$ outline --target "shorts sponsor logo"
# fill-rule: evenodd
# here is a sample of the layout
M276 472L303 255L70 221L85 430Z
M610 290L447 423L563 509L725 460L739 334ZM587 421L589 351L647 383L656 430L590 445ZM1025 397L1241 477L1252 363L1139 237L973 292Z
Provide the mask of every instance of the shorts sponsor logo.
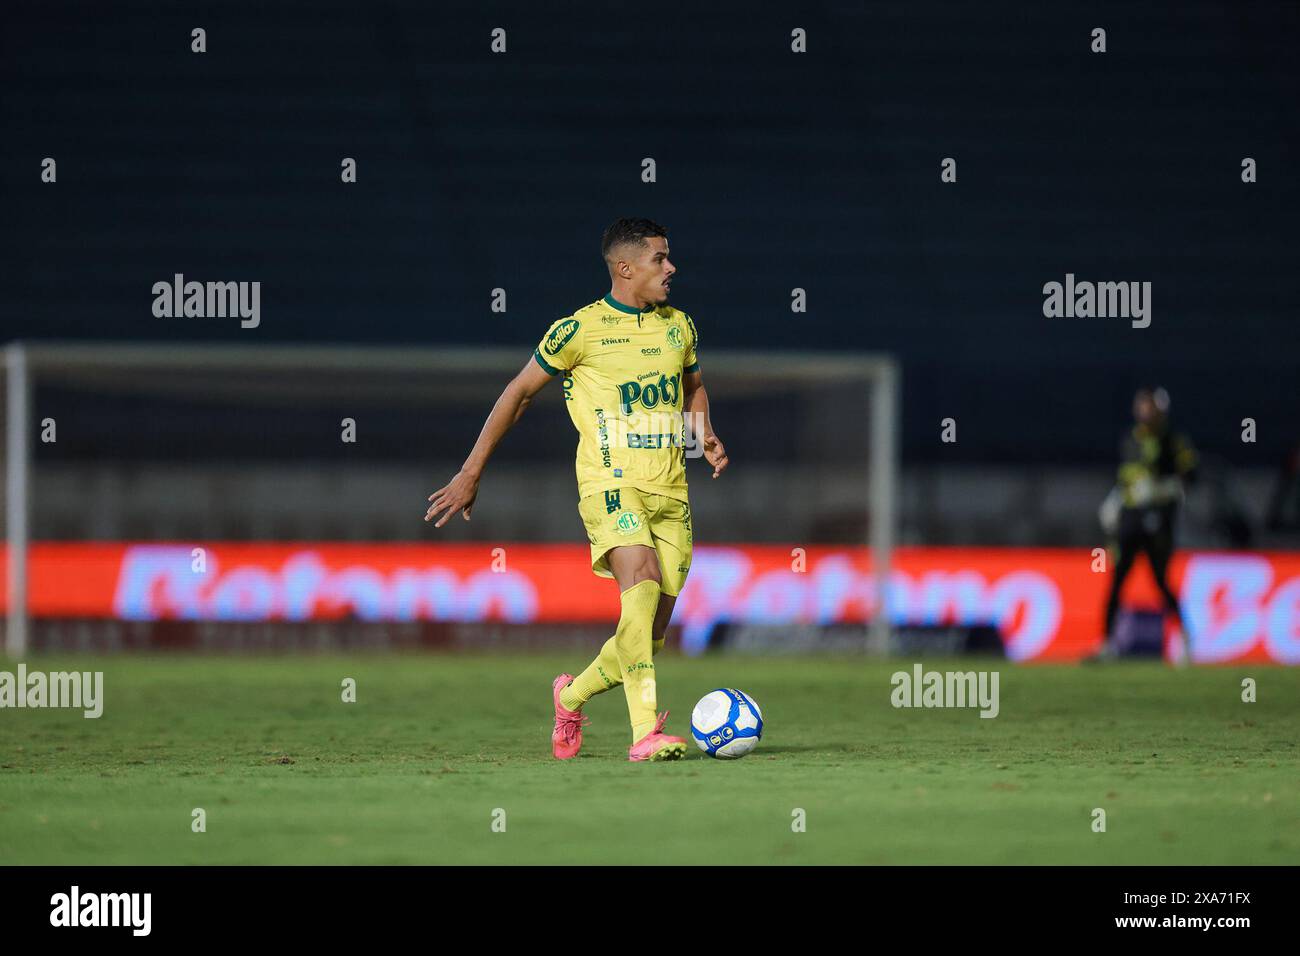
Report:
M621 491L617 490L608 490L604 492L607 514L611 514L621 510Z
M561 322L553 328L547 338L544 348L547 354L554 356L570 341L580 328L578 320L570 318Z

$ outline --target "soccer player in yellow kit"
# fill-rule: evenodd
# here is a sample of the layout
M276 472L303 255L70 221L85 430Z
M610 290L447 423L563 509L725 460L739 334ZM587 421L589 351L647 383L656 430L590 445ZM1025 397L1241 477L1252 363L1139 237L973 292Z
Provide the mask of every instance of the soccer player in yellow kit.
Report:
M602 252L611 277L611 293L552 324L521 372L503 390L459 474L431 496L426 518L441 528L458 510L469 521L484 467L501 439L550 379L562 376L566 404L579 436L576 464L580 513L590 539L592 572L615 579L622 595L619 626L592 663L576 677L563 673L553 680L553 755L559 759L574 758L581 748L584 704L594 695L623 684L633 733L629 761L680 759L686 752L685 739L662 733L668 713L656 716L655 654L663 647L665 631L692 560L692 531L685 473L687 422L716 478L729 466L725 449L713 430L697 354L698 334L690 316L666 304L674 272L665 229L649 219L616 220L603 234Z

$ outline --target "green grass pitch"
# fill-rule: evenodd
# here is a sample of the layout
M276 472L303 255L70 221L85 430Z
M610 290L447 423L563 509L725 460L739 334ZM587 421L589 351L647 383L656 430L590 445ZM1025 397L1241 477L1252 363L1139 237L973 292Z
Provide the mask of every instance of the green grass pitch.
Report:
M697 697L719 685L750 691L764 709L767 731L756 752L740 761L715 761L694 750L682 763L630 764L625 703L621 689L592 700L583 753L566 764L550 758L551 677L584 664L578 656L391 656L32 658L28 669L105 671L105 711L98 721L60 710L0 710L0 864L781 863L1300 864L1300 670L1270 667L1173 670L1153 662L1097 667L1017 667L1005 662L926 660L927 670L999 669L1002 712L981 720L976 711L893 709L889 676L913 662L838 658L660 657L660 705L672 710L668 729L688 737L689 712ZM1258 703L1240 700L1245 675L1258 681ZM357 703L340 700L345 676L357 681ZM191 832L192 809L206 810L206 833ZM1093 808L1106 810L1106 833L1093 832ZM806 832L792 832L795 808L806 814ZM496 810L504 810L504 833L492 829Z

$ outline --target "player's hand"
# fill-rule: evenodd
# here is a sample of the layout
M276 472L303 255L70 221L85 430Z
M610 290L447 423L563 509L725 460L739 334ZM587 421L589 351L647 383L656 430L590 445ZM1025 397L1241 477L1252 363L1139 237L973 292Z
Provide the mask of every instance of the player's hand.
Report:
M711 433L703 437L704 451L704 457L714 468L713 479L719 477L729 464L729 460L723 445L715 434Z
M441 514L434 527L441 527L459 510L466 521L470 520L471 511L477 498L479 478L462 470L447 485L433 493L428 499L431 503L424 520L429 521Z

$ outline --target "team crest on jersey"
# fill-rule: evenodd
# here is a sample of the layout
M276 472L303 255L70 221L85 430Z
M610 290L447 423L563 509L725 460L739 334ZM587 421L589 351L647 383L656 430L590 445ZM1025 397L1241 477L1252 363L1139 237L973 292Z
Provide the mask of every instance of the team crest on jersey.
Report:
M544 348L547 354L554 356L570 341L580 328L580 324L578 320L571 318L561 322L554 327L548 336Z
M666 337L669 345L675 350L680 351L684 349L684 341L682 332L679 326L675 325L668 328L666 332Z
M631 535L640 529L641 525L639 517L634 512L623 512L616 520L616 527L619 533L623 535Z

